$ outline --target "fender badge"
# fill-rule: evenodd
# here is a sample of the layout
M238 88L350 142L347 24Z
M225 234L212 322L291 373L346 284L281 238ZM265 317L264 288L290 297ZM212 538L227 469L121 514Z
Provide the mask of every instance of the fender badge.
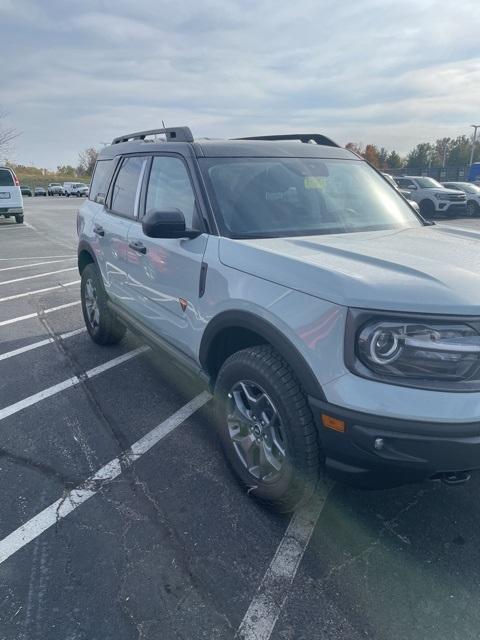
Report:
M182 311L185 312L188 306L188 302L187 300L183 298L179 298L179 301Z

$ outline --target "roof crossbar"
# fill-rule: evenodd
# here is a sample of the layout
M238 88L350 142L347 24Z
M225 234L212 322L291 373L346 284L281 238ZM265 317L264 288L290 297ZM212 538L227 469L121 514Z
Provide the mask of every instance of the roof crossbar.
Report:
M278 141L297 140L303 143L308 143L312 141L319 145L328 146L339 147L339 145L329 138L321 134L311 133L299 134L286 134L270 135L235 138L237 140L255 140Z
M113 139L112 144L117 144L134 140L144 140L146 136L161 134L165 134L167 142L193 142L194 140L192 133L189 127L169 127L167 128L155 129L126 134Z

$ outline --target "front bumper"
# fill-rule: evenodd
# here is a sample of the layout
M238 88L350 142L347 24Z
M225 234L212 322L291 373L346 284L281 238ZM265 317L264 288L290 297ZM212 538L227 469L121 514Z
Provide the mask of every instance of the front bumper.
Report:
M480 468L480 421L467 423L437 423L389 418L349 410L310 397L310 404L319 433L327 470L335 478L348 483L371 488L396 486L441 476ZM344 422L344 432L325 427L322 421L322 414Z
M436 210L438 213L442 213L446 215L462 217L466 215L467 211L466 201L459 203L454 203L446 201L437 201L436 206Z
M0 215L8 214L10 215L14 215L23 214L24 212L22 207L4 207L0 206Z

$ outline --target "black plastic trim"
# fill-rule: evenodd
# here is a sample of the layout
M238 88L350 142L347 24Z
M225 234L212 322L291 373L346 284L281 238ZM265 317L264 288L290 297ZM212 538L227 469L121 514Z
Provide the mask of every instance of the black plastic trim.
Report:
M222 330L230 328L233 330L237 328L246 329L256 333L275 348L291 367L302 385L306 393L321 399L325 399L324 393L318 380L304 357L290 341L282 334L280 330L266 320L250 312L241 310L233 310L220 313L210 321L204 332L200 346L199 357L202 368L206 371L210 348L215 338Z
M208 269L208 263L202 261L201 265L199 281L199 298L203 297L204 293L205 293L206 281Z
M143 337L145 341L155 348L160 350L167 356L172 358L179 367L188 374L200 379L205 388L210 388L210 379L206 372L199 366L197 362L166 341L153 331L146 326L142 321L131 315L128 311L118 304L114 302L109 298L107 302L109 306L112 310L129 329Z

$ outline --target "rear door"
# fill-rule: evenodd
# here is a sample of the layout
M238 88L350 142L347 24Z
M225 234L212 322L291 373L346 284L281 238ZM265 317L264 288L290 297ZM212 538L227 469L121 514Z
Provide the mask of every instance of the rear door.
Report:
M94 233L96 237L96 254L108 295L112 298L129 306L128 293L126 289L127 279L126 269L128 232L133 220L138 216L138 206L141 183L148 158L144 155L124 156L119 162L108 194L99 194L95 196L97 201L103 197L105 204L97 214L94 221Z
M203 258L209 236L205 232L193 239L184 238L178 239L148 238L142 231L141 219L136 219L129 228L128 269L129 299L133 301L132 309L142 322L160 336L190 356L194 355L195 334L199 334L201 319L198 309L198 305L201 294L199 289ZM191 174L183 158L172 154L153 156L145 182L144 206L145 214L155 211L181 210L185 217L187 228L203 229L203 222L200 218Z
M7 168L0 168L0 212L8 212L9 209L23 209L23 200L18 180L13 172Z

